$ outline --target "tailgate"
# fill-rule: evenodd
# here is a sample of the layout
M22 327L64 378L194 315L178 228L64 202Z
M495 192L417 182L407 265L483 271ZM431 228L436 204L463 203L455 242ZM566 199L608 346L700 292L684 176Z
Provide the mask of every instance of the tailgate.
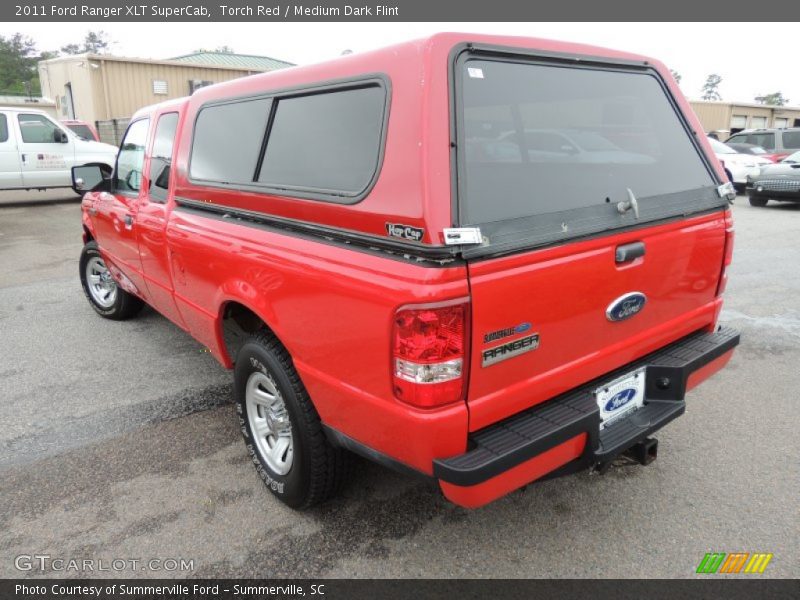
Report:
M725 232L724 212L717 213L588 241L498 258L474 261L469 264L472 305L472 351L468 399L471 430L479 429L599 376L714 322L718 304L715 296L723 259ZM618 247L643 248L644 255L619 263L615 253ZM623 298L632 293L643 294L644 305ZM617 300L616 312L609 318L607 313Z
M582 56L578 60L530 54L510 56L508 50L473 46L454 58L454 106L457 227L470 228L475 245L462 245L461 251L468 264L472 305L472 346L467 399L471 431L481 428L609 372L683 336L714 323L721 302L716 296L726 244L725 211L731 189L720 182L719 171L662 75L652 64Z

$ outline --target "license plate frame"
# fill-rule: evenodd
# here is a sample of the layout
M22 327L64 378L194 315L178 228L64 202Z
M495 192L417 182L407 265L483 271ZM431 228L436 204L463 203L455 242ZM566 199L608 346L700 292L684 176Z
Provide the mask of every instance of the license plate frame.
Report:
M595 389L594 394L600 413L600 431L637 411L644 406L645 395L646 367L641 367L618 377Z

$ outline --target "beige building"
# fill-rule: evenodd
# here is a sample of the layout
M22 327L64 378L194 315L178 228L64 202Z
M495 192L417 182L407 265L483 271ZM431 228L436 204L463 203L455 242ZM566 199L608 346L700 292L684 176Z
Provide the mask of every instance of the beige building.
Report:
M781 107L758 104L703 101L689 101L707 133L716 133L720 140L724 140L729 136L744 129L773 128L800 127L800 107L793 107L785 106Z
M199 87L266 71L294 66L290 63L267 57L213 52L200 52L167 60L154 60L90 54L64 56L40 62L38 66L43 96L55 99L57 118L82 120L96 125L103 140L117 144L121 132L131 116L142 107L166 100L189 95Z

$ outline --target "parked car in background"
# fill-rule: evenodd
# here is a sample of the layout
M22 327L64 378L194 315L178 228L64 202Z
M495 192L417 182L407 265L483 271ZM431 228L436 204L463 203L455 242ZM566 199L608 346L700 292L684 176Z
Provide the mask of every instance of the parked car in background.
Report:
M740 153L726 144L709 137L709 142L716 156L725 170L729 178L736 188L740 190L744 188L747 182L748 175L756 175L759 167L763 165L772 164L772 161L764 157Z
M732 148L742 154L749 154L769 159L773 163L778 161L771 158L775 155L769 153L763 148L754 144L742 143L730 143L726 142L726 145Z
M98 165L106 174L110 174L115 161L117 148L107 144L82 139L70 129L54 120L43 111L25 108L10 108L0 107L0 190L15 189L45 189L71 186L71 167L83 165Z
M764 157L768 158L773 162L777 162L800 149L800 127L779 129L757 129L740 131L727 139L725 143L745 143L760 146L768 152Z
M800 150L784 159L779 163L766 166L760 169L758 174L749 178L746 189L750 204L759 207L765 206L769 200L796 202L800 202Z
M74 132L79 137L82 139L92 141L100 141L98 133L95 127L91 124L87 122L78 120L62 120L61 122Z

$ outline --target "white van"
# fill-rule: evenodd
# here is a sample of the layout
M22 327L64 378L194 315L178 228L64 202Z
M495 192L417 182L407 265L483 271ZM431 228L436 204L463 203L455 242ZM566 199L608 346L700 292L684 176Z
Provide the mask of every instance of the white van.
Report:
M71 167L83 165L98 165L109 174L112 170L118 149L114 146L99 142L83 140L66 127L55 121L42 110L0 107L0 190L19 189L41 189L71 186Z

